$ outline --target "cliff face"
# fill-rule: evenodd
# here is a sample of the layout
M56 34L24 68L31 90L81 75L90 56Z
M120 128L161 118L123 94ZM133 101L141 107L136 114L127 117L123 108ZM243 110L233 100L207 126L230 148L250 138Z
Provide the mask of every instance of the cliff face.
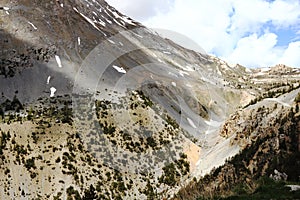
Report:
M299 182L300 152L300 142L299 138L300 128L300 123L299 102L290 107L285 107L277 103L269 105L265 104L261 107L252 108L249 112L237 113L231 117L224 126L221 132L226 138L229 130L237 134L232 140L232 144L237 143L242 147L242 151L231 159L227 161L224 165L215 169L209 174L197 181L192 182L185 188L181 190L175 199L194 199L202 197L211 198L216 198L222 196L238 195L242 191L249 195L255 192L259 186L259 180L263 177L269 177L275 180L282 180L295 182ZM238 123L244 120L246 123Z

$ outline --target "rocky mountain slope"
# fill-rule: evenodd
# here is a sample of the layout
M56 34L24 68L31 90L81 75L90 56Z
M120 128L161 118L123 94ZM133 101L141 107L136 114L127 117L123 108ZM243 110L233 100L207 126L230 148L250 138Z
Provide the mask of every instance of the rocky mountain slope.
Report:
M221 133L225 138L234 133L235 136L231 139L231 144L237 144L242 147L242 151L231 159L227 160L225 164L215 169L208 175L206 175L199 180L195 180L190 183L178 193L176 199L188 199L207 198L218 199L222 197L245 195L250 196L260 192L259 188L261 184L261 180L269 182L261 177L269 177L277 181L288 181L291 183L299 184L299 163L300 150L299 137L300 123L299 100L300 94L298 90L298 96L293 103L289 106L276 102L265 102L251 107L250 112L237 112L226 122ZM268 191L259 198L286 199L295 199L299 198L299 192L290 192L291 198L288 192L285 197L278 194L273 194ZM291 94L286 95L288 98ZM271 187L272 183L268 183Z
M251 70L239 65L231 65L217 58L186 49L169 40L165 39L137 22L121 14L103 0L55 0L39 1L21 0L15 1L3 0L0 4L0 80L1 178L0 194L2 199L154 199L169 198L195 177L198 178L207 174L241 151L250 147L261 138L265 138L264 131L287 113L299 91L300 70L281 65L270 68ZM268 113L258 109L263 106L269 108ZM289 134L289 130L280 133L274 128L275 134Z

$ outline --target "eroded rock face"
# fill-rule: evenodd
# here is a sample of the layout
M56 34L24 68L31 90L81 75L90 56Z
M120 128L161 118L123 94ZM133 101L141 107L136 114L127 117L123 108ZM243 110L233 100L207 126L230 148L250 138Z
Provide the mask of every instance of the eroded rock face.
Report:
M223 137L231 137L227 135L228 131L233 129L236 133L230 133L236 136L232 140L233 143L238 143L242 148L241 152L222 166L213 170L211 174L202 178L197 182L193 182L184 189L177 195L177 199L192 199L196 197L212 195L213 196L223 196L238 195L235 190L240 186L245 184L249 186L247 190L249 195L257 189L258 185L257 180L263 177L269 177L276 181L286 181L286 180L299 182L299 171L297 170L300 164L298 159L299 155L299 132L300 128L299 111L299 103L294 103L292 107L286 107L273 104L268 106L265 101L262 108L257 105L252 107L251 112L237 113L231 117L223 128ZM246 124L237 123L242 120L247 120ZM268 117L260 117L265 114Z

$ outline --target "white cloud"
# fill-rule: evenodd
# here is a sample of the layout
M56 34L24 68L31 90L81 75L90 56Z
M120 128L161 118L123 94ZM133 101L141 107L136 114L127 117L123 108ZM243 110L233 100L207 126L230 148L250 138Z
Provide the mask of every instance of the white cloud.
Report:
M287 48L281 47L276 47L277 39L277 35L273 33L267 33L259 37L255 34L243 38L239 40L236 47L230 55L224 59L230 62L236 62L245 66L252 67L262 67L273 66L276 64L285 64L292 67L300 67L300 41L290 43Z
M203 1L187 0L176 0L174 5L171 11L167 13L159 14L151 18L144 22L147 25L151 27L158 28L170 29L186 35L194 40L207 51L210 52L214 50L216 51L220 51L225 48L220 47L222 46L229 46L232 44L230 36L226 33L226 29L230 24L230 17L226 14L232 11L230 2L226 2L221 0L217 0L214 4L207 3Z
M300 68L300 41L296 42L294 42L290 43L288 47L285 51L281 58L279 59L279 63L283 63L288 65L291 66Z
M243 65L251 67L260 67L269 66L273 65L275 60L278 60L278 56L282 53L282 49L275 47L277 40L277 35L273 33L267 33L259 37L258 38L257 34L253 34L247 37L241 38L238 42L236 47L233 51L227 58L230 62L237 62Z
M153 28L158 28L169 29L180 33L192 39L202 47L209 53L214 54L228 61L245 65L249 67L274 65L283 62L300 67L300 62L296 54L300 55L299 48L299 38L295 37L292 43L287 42L286 47L277 47L277 41L279 36L275 29L271 32L269 26L271 25L278 29L291 29L295 30L295 35L300 25L300 1L296 0L276 0L272 1L260 0L245 0L241 1L237 0L212 0L208 1L204 0L170 0L166 1L156 0L108 0L117 7L123 7L123 12L127 13L131 13L131 17L141 19L144 24Z
M269 3L259 0L253 0L251 1L234 1L233 3L234 11L235 11L231 19L232 21L231 25L228 30L233 33L235 33L241 36L248 32L258 32L262 23L266 23L269 19L268 14L269 7Z
M280 26L285 27L293 25L299 25L300 13L300 1L296 0L278 0L274 1L271 7L270 12L271 19L272 19L274 24Z
M164 1L158 0L106 0L109 4L114 6L120 11L135 19L136 20L144 20L159 13L163 13L168 12L171 7L172 3L175 0L162 0Z

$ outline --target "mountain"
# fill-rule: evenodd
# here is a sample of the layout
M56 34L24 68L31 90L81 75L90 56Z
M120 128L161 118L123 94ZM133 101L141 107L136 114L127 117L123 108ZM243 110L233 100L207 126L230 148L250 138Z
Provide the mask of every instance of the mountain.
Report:
M231 140L231 144L237 144L242 147L242 151L231 159L227 160L225 164L212 170L212 172L197 180L192 181L179 191L175 199L205 199L209 197L212 199L227 199L226 197L233 196L229 199L298 199L300 194L298 190L289 193L286 181L292 185L299 185L300 150L299 139L300 122L299 103L299 91L297 98L292 106L285 106L279 103L270 103L268 99L262 100L258 105L254 105L249 112L237 112L230 117L225 124L220 134L226 137L234 136ZM288 94L289 98L292 93Z
M3 0L0 5L0 92L1 166L0 175L2 199L157 199L170 198L196 178L197 180L211 172L218 175L217 183L207 182L204 191L210 190L212 184L226 184L217 191L222 192L228 183L230 187L242 179L232 182L223 179L224 174L218 174L215 169L228 168L230 158L237 164L241 163L237 156L242 155L250 148L257 148L252 152L262 152L263 156L252 156L249 164L243 166L243 171L261 169L260 158L278 156L262 148L262 144L272 146L273 140L285 138L286 147L293 146L292 150L288 149L282 153L284 158L300 151L294 149L295 143L299 144L299 122L296 98L300 89L300 70L281 65L269 68L255 69L248 69L240 65L231 65L218 58L184 48L170 40L166 39L139 23L120 13L102 0L11 1ZM278 165L267 164L262 172L254 173L258 176L267 174ZM275 120L282 120L286 116L293 116L293 122L279 123ZM282 147L277 145L273 150L280 153ZM288 115L293 107L293 114ZM290 127L297 130L291 132ZM279 170L287 170L286 166Z

